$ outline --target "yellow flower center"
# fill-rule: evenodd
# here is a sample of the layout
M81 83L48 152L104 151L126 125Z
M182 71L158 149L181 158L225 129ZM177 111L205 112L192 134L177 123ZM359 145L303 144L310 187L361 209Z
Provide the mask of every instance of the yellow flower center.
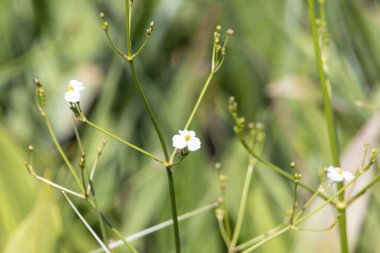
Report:
M67 91L71 91L74 90L74 87L70 85L69 84Z
M337 171L338 174L341 175L343 174L342 168L341 170L340 167Z
M186 142L187 141L188 141L192 138L188 135L187 135L184 137Z

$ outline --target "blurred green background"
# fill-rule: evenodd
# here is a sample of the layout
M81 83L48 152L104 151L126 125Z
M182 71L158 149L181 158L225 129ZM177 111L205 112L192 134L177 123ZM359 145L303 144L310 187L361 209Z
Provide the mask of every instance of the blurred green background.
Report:
M250 121L265 123L267 136L263 155L286 171L294 160L305 181L317 187L320 169L331 164L328 142L309 24L306 2L298 0L242 0L238 1L218 0L135 0L132 32L134 49L142 43L149 21L155 20L155 29L151 41L136 61L138 73L163 129L168 145L175 133L184 126L209 71L213 30L220 23L224 29L233 28L235 33L229 44L225 63L214 80L191 127L202 139L202 149L189 156L174 172L178 209L181 214L215 201L219 193L215 162L221 162L223 173L228 174L227 202L233 224L237 214L238 202L247 164L247 156L234 135L228 109L228 97L233 95L239 103L241 113ZM0 8L0 251L12 253L63 252L87 252L99 246L73 212L59 191L43 184L26 173L23 162L28 156L27 148L30 143L35 147L34 162L38 173L72 189L76 189L72 178L55 148L35 108L33 78L38 77L45 86L49 116L60 141L73 163L78 164L80 152L75 141L70 112L63 98L69 79L81 80L86 87L82 102L83 111L90 120L124 138L162 157L158 140L134 85L126 62L116 55L107 42L99 15L100 10L105 12L112 36L121 49L125 49L124 1L97 1L1 0ZM355 1L326 1L328 23L331 35L329 74L341 145L347 169L359 169L363 155L363 137L377 148L380 126L379 122L380 38L380 6L377 0ZM78 125L87 155L87 161L90 165L103 138L108 140L94 183L100 207L123 234L129 235L170 218L170 205L165 171L156 163L85 125ZM292 204L292 185L260 164L254 174L240 243L266 231L284 220L285 214ZM352 252L378 252L380 229L380 187L376 186L357 210L353 208L355 220L349 224ZM183 252L225 252L213 210L180 223ZM321 233L289 232L260 248L256 252L336 252L336 239L324 244ZM174 252L171 227L133 242L141 252ZM74 203L98 232L96 216L82 200ZM321 216L313 228L327 228L329 216ZM299 198L301 205L309 195L301 191ZM331 238L337 233L334 229L327 233Z

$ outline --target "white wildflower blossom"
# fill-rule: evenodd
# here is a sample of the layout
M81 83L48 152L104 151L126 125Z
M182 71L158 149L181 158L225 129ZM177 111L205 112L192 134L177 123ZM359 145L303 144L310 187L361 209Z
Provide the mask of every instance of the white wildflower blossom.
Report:
M333 181L339 182L343 181L347 182L351 181L354 177L352 173L348 171L344 171L340 168L331 166L327 168L327 176Z
M76 103L80 101L80 96L81 98L80 91L81 91L85 88L82 84L82 83L76 80L71 80L68 85L67 92L66 90L65 96L65 100L71 103Z
M195 151L201 147L201 141L195 136L195 132L193 131L183 130L179 130L179 134L174 135L172 138L173 144L172 144L175 148L182 149L186 147L187 147L189 151Z

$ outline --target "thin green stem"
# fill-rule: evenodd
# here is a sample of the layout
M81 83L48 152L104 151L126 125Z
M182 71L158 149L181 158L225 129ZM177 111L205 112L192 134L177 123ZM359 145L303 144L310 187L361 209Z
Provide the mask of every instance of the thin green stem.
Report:
M94 198L93 199L94 204L97 214L97 216L99 221L102 237L103 240L106 244L108 241L108 236L105 228L103 219L102 218L100 210L99 210L95 195L93 193Z
M136 253L137 253L137 251L133 246L133 245L128 242L126 238L124 238L120 232L113 226L109 220L96 206L95 201L94 202L89 201L89 199L87 199L87 200L90 205L100 216L105 223L120 240L120 246L124 244L131 252ZM108 248L111 249L112 249L111 244L108 244ZM100 248L100 252L103 252L102 248L101 250Z
M115 44L110 36L109 32L107 29L105 32L108 40L111 46L119 55L125 59L128 59L128 56L123 53Z
M44 115L43 118L44 122L53 141L57 149L65 163L68 168L73 176L77 184L82 192L85 192L85 190L77 174L74 169L60 145L50 124L49 120L48 120L46 115Z
M267 232L264 234L259 235L242 244L237 246L235 249L238 251L240 251L249 247L274 234L286 227L284 224L281 224L271 229Z
M297 219L298 220L294 222L294 225L296 225L307 219L316 213L329 204L334 201L334 199L340 195L343 192L359 178L357 177L354 178L354 179L350 181L346 184L333 195L330 197L322 204L317 208L311 212L301 218ZM340 206L341 209L345 209L345 208L347 205L347 203L343 203L343 201ZM338 217L340 214L339 209L337 206L336 208L338 212Z
M369 183L353 196L347 203L347 205L349 205L351 204L361 196L364 194L372 187L380 181L380 174L378 174L372 179L370 183Z
M268 167L277 173L283 176L293 182L294 182L294 177L290 174L286 172L280 168L273 164L267 161L252 150L248 145L244 139L240 138L241 142L248 153L250 154L260 162ZM313 189L307 185L301 182L298 182L298 185L308 191L312 193L318 192L318 196L325 200L329 199L328 198L328 197L323 194L319 191L317 191Z
M336 129L335 127L332 107L331 104L331 99L329 91L328 82L325 71L324 71L322 58L317 29L315 13L315 4L314 0L308 0L309 14L313 40L314 49L321 86L323 96L324 100L325 116L327 121L327 125L329 137L331 152L334 166L338 167L340 166L339 155L339 147ZM344 253L349 253L348 246L347 232L346 221L346 208L339 208L338 210L339 214L338 219L340 236L341 252ZM344 202L344 191L342 191L338 197L340 202ZM344 185L342 182L337 184L338 191L344 187Z
M185 125L184 129L187 129L190 125L200 105L207 90L211 82L215 72L211 71L204 85L196 103ZM174 149L170 157L170 161L172 161L173 160L178 149L176 149L178 148Z
M81 152L82 155L84 153L84 149L82 143L79 133L78 129L75 123L75 118L73 115L72 120L73 126L75 134L79 148Z
M86 119L83 119L84 122L107 135L116 140L117 140L122 143L143 154L163 164L165 164L165 162L161 159L150 153L128 142L115 135L110 132L106 130Z
M231 244L230 244L228 235L224 225L223 219L217 219L220 232L222 236L222 238L227 248L231 248L230 247Z
M240 202L238 216L235 227L232 239L230 245L230 247L234 248L235 247L240 234L241 229L243 221L244 214L245 212L248 195L251 180L254 166L253 162L250 162L247 169L246 175Z
M111 229L114 233L128 248L132 253L138 253L138 252L124 237L117 229L112 226Z
M75 196L80 198L85 199L85 197L84 195L73 191L57 184L38 175L33 175L35 178L47 184L60 190Z
M338 167L340 166L339 155L339 148L337 135L335 126L330 94L326 74L323 67L323 63L321 55L317 30L315 13L314 0L308 0L309 8L310 22L312 33L314 49L320 81L324 102L325 115L327 122L327 126L329 138L331 152L334 166Z
M171 204L171 209L173 221L174 234L175 238L175 242L176 252L178 253L181 251L180 242L180 238L178 222L177 213L176 203L175 196L175 192L173 178L171 167L167 167L166 169L168 178L169 187Z
M166 163L170 162L169 161L169 156L164 137L155 115L149 102L143 90L137 75L134 64L133 60L131 60L127 62L129 62L133 78L135 85L139 92L143 100L144 104L145 107L148 112L148 113L153 124L160 141L165 158Z
M131 31L131 18L132 4L131 0L125 0L126 16L126 39L128 54L128 56L132 56L132 52L131 35L130 37Z
M173 225L173 219L169 219L171 220L168 220L153 226L131 235L124 238L124 240L126 240L130 242L137 239L141 238L147 235L151 234L169 226ZM191 211L179 216L177 221L182 221L193 217L201 214L215 208L219 206L219 202L214 202L212 203L207 205ZM123 243L121 240L120 241L116 241L111 243L109 246L110 249L114 249L122 245ZM98 249L91 251L91 253L98 253L102 252L102 249Z
M144 40L144 41L138 50L133 54L132 58L133 58L140 54L140 53L145 47L150 38L150 36L147 36Z
M101 246L105 252L110 253L109 249L108 248L102 241L91 227L80 213L70 199L63 190L62 193L72 208L84 224L96 240Z
M245 250L241 253L247 253L251 252L264 244L270 240L288 231L288 230L292 228L289 226L287 226L283 228L274 233L267 236L262 240Z

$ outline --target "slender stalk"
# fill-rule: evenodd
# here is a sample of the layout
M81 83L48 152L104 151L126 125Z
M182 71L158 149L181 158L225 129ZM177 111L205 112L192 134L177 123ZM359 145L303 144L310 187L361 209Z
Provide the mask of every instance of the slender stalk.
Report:
M164 228L173 225L173 221L174 220L170 219L139 232L136 233L126 237L123 239L130 242L137 239L141 238L147 235L151 234ZM212 203L207 205L186 213L178 217L178 221L182 221L193 217L201 214L215 208L219 206L219 202L214 202ZM123 243L121 240L120 241L116 241L109 244L109 249L114 249L122 245ZM99 253L104 251L101 249L97 249L90 252L93 253Z
M230 248L231 246L231 244L230 244L228 235L224 225L223 219L217 219L219 227L220 232L222 236L224 242L227 248Z
M172 215L174 231L175 242L176 252L180 253L180 238L178 224L177 211L175 197L175 192L172 172L171 170L171 166L167 166L170 164L169 156L167 148L163 134L152 108L143 90L136 71L134 66L132 46L130 32L131 34L131 16L132 0L125 0L126 16L126 40L128 51L128 60L132 74L133 79L135 85L139 92L144 104L146 110L147 110L156 132L159 138L165 158L165 162L164 163L160 160L166 167L168 178L168 182L170 195Z
M323 96L324 100L325 116L327 121L327 125L329 137L331 152L334 166L338 167L340 166L339 155L339 147L337 135L336 131L331 103L331 96L330 98L328 83L325 71L324 71L322 58L318 35L317 30L315 12L315 4L314 0L308 0L309 14L313 40L314 49L321 86ZM349 253L348 246L347 232L346 221L346 208L338 208L339 217L338 220L340 236L341 252L344 253ZM339 194L338 198L340 202L344 202L344 190ZM338 191L344 187L344 185L342 182L337 184Z
M95 201L94 202L89 201L89 199L87 199L87 201L94 210L98 213L99 213L101 218L104 222L120 240L120 246L124 244L132 253L137 253L137 251L133 246L133 245L128 242L126 238L124 238L120 232L114 227L106 216L98 209L97 208ZM112 244L108 244L108 248L111 249L112 249L110 245ZM104 250L100 249L101 252L104 252L102 251Z
M131 35L130 37L131 29L131 16L132 4L131 0L125 0L126 16L126 39L128 56L132 56L132 52Z
M196 103L185 125L184 129L187 129L190 125L200 105L207 90L211 82L215 72L213 71L211 71L204 85ZM173 160L178 149L176 149L178 148L174 149L170 157L170 161L172 161ZM214 57L213 58L214 60Z
M262 234L253 238L250 240L242 244L237 246L235 249L238 251L240 251L249 247L263 240L269 236L270 236L276 233L284 228L286 226L283 224L278 225L278 226L271 229L267 232L264 234Z
M84 224L93 236L103 249L105 252L110 253L109 249L108 248L102 241L91 227L83 217L77 209L70 199L63 190L62 193L63 194L70 205L75 212Z
M161 159L150 153L124 140L108 131L102 128L97 125L86 119L82 120L89 125L109 136L114 139L128 146L145 155L163 164L165 164L165 162Z
M41 181L58 189L65 192L73 195L80 198L85 199L85 196L83 195L66 188L59 185L38 175L34 175L34 177Z
M380 181L380 174L378 174L372 179L370 183L369 183L358 192L350 199L348 200L347 205L349 205L359 198L361 196L364 194L372 187Z
M268 236L267 236L262 240L255 244L249 248L243 251L242 253L247 253L251 252L264 244L268 241L284 233L290 229L292 228L289 226L287 226L282 229Z
M164 136L163 136L162 132L155 115L151 106L143 90L135 69L134 62L135 61L131 60L127 62L129 62L132 74L132 75L135 85L139 92L144 103L144 105L148 113L153 124L160 141L165 157L166 162L168 163L169 161L169 157L166 145Z
M135 69L133 60L128 60L131 69L134 82L143 100L145 107L148 112L155 129L160 141L165 158L165 165L170 164L169 156L164 137L161 130L154 113L148 100L147 99L140 83ZM169 191L170 193L171 207L173 222L175 242L176 252L180 253L180 237L178 223L177 214L177 210L175 196L175 192L172 172L171 167L167 165L166 169L168 178Z
M95 208L99 222L102 236L103 241L104 241L106 244L108 240L108 236L105 228L103 219L101 213L101 212L98 206L95 194L95 191L91 181L89 181L89 184L91 188L91 191L93 198L92 197L93 203L93 207ZM88 198L87 200L89 201Z
M180 242L180 238L178 222L177 213L175 196L175 192L173 178L171 167L167 167L166 169L168 178L169 187L171 204L171 209L173 221L173 225L175 238L175 242L176 252L178 253L181 251Z
M263 158L260 156L250 148L244 139L240 139L242 144L249 154L250 154L260 162L268 167L277 173L283 176L293 182L294 182L294 177L280 168L273 164L267 161ZM298 185L311 193L316 193L317 191L318 196L323 199L326 200L329 198L320 192L320 191L312 189L311 187L301 182L297 182ZM335 206L335 203L331 203L334 204Z
M247 200L249 188L252 176L254 166L253 162L250 162L247 169L245 180L241 197L239 208L238 216L232 239L230 245L231 249L235 247L240 234L241 228L246 207Z
M44 115L43 118L44 122L53 141L57 149L65 163L68 168L73 176L77 184L82 192L85 192L85 190L77 174L74 169L60 145L50 124L49 120L48 120L46 115Z

